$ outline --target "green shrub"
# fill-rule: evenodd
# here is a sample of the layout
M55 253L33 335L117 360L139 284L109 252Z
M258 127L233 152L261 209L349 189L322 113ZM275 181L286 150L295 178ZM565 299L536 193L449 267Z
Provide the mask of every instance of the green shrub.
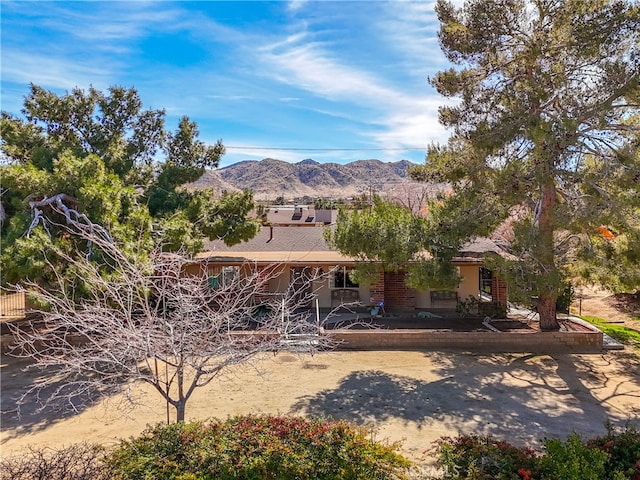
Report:
M590 448L577 433L571 433L565 442L559 439L545 439L543 443L546 452L540 459L541 468L544 478L556 480L603 480L605 477L608 454L600 449Z
M459 300L456 305L456 312L463 318L478 315L479 311L479 298L470 295L465 299Z
M558 312L569 313L569 309L575 298L575 291L571 283L566 283L562 292L556 299L556 308Z
M528 478L537 474L537 459L535 450L526 447L521 448L496 439L491 436L482 436L468 435L454 438L444 437L437 442L436 451L438 457L437 466L444 471L444 478L454 480L504 480Z
M478 302L478 314L481 316L488 316L495 319L502 319L507 318L508 309L507 305L501 303L495 302Z
M345 421L308 420L295 417L255 416L241 416L222 421L203 423L160 425L149 428L139 437L122 442L108 462L121 479L174 479L179 480L284 479L386 479L401 478L411 463L396 452L397 445L387 445L373 441L370 431Z
M619 429L614 428L611 424L607 424L607 434L587 441L587 445L592 448L600 449L608 454L608 458L605 467L607 473L606 480L616 480L619 478L624 478L632 480L640 480L640 431L635 425L627 425L625 428Z
M617 430L608 424L608 434L585 441L576 433L569 435L565 441L557 439L547 439L543 441L544 449L541 453L529 448L520 448L498 440L490 436L461 436L456 438L444 437L436 443L437 464L443 474L439 478L450 480L599 480L640 480L640 432L637 427L629 426Z

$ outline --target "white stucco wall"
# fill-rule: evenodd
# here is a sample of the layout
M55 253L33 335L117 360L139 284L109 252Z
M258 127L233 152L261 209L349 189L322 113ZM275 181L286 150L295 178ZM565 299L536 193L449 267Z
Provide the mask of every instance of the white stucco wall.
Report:
M465 265L459 267L462 280L457 290L459 299L464 301L469 296L478 297L479 289L479 266L475 265ZM424 291L416 291L416 308L432 308L429 290ZM440 305L436 304L436 308Z
M467 265L463 266L460 266L460 275L464 278L458 289L458 295L460 300L466 300L470 296L478 299L479 291L479 267L476 265Z

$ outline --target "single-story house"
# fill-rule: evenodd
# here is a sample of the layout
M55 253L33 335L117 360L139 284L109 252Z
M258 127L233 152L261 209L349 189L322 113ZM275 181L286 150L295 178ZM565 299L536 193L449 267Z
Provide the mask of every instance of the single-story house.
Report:
M293 205L273 205L268 208L267 214L270 225L276 226L327 225L335 223L338 211L333 209L317 209L312 205L301 205L295 204Z
M317 293L319 308L330 309L345 303L359 303L366 306L384 305L385 311L402 310L454 309L459 301L471 297L498 304L506 305L507 299L506 285L483 267L483 255L488 252L503 253L502 249L490 239L478 238L464 246L453 261L459 270L462 280L457 289L449 291L432 290L420 291L405 286L405 272L381 272L378 280L369 286L358 285L351 280L349 273L356 264L356 260L331 249L324 240L322 223L310 222L306 225L264 226L252 240L229 247L221 241L207 241L202 253L197 255L193 264L188 267L188 273L207 275L213 284L223 282L231 276L242 275L242 268L278 268L278 273L270 278L267 295L286 292L289 287L304 276L305 269L319 268L327 274L311 287Z

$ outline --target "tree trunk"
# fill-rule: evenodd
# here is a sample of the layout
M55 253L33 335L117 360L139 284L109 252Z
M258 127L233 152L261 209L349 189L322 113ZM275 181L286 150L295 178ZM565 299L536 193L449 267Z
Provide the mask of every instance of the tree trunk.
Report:
M556 300L558 295L557 288L559 273L555 262L554 233L555 227L554 222L556 198L556 189L552 174L547 172L548 183L542 186L540 208L538 215L538 245L534 246L535 254L541 267L538 296L538 311L541 331L557 331L560 327L556 317Z
M537 308L540 320L540 329L543 331L555 331L559 330L559 324L556 317L556 297L549 295L540 295L537 304Z
M176 375L178 391L178 399L176 403L176 421L184 423L185 419L186 402L187 400L184 394L184 364L178 364Z
M181 401L179 401L175 404L176 412L176 422L180 422L184 423L185 419L186 403L185 399Z

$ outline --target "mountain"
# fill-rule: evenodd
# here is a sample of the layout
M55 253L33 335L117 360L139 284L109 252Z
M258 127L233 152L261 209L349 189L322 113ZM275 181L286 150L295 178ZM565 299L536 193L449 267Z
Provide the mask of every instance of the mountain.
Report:
M407 168L416 164L405 160L387 163L374 159L357 161L345 164L329 163L319 163L311 159L306 159L294 164L270 158L259 161L244 161L213 171L208 171L197 181L192 184L191 188L213 188L218 191L223 190L231 191L250 189L255 193L256 199L274 199L280 195L288 199L305 196L329 198L345 198L371 192L384 192L400 184L414 183L407 178Z

